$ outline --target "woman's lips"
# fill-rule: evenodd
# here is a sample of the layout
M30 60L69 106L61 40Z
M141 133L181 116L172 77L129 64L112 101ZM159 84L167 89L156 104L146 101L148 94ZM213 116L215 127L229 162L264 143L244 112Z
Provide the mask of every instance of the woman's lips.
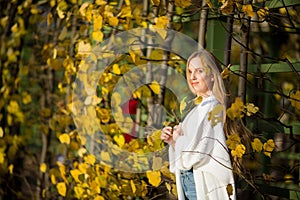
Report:
M200 82L191 82L191 83L193 86L198 84Z

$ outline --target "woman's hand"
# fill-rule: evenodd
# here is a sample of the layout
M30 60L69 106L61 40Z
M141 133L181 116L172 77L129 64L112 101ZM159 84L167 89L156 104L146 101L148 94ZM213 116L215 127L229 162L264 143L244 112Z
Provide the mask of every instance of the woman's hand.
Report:
M173 128L173 140L176 141L179 136L183 135L181 127L181 124L177 124L179 125L175 125Z
M165 142L169 144L171 144L173 141L173 130L171 126L167 126L163 128L162 131L160 138Z

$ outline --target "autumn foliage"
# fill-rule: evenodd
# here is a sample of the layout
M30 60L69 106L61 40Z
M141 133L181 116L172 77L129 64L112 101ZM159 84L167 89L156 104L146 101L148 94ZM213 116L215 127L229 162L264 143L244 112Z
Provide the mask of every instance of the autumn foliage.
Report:
M0 26L1 39L0 48L1 63L0 114L0 194L3 198L26 199L89 199L101 200L108 199L176 199L175 176L169 172L167 160L157 155L144 158L138 156L158 152L166 152L167 146L159 139L161 126L172 123L177 123L196 102L191 102L188 95L179 101L172 92L156 81L151 81L132 91L125 88L115 91L115 87L124 75L137 67L151 62L159 65L166 64L176 72L184 76L186 60L170 51L166 60L162 49L153 49L147 56L144 49L133 49L123 55L106 54L100 55L91 55L92 49L106 40L116 43L121 39L113 36L117 33L138 28L153 28L163 40L167 38L167 32L163 29L172 27L176 31L188 34L184 27L185 23L192 22L201 10L201 2L181 0L169 1L152 0L145 6L142 1L68 0L22 1L14 0L1 3ZM272 135L253 134L250 147L243 143L239 132L227 137L227 144L233 160L245 158L245 167L257 172L259 167L246 166L257 158L271 159L277 146ZM269 8L259 5L243 4L239 1L206 1L211 12L221 17L236 13L245 17L255 17L259 20L264 20L272 14ZM247 118L261 117L263 111L252 101L247 103L235 96L233 91L230 95L231 102L226 111L227 117L231 120L240 122ZM163 123L158 126L143 132L136 128L149 126L149 108L155 102L165 108L166 116ZM284 92L276 92L278 102L283 98L290 102L292 111L298 119L300 107L300 90L296 87ZM103 72L89 74L88 60L96 61L110 57L116 58ZM235 75L230 67L224 67L222 74L225 82ZM222 119L216 118L223 108L217 108L210 113L211 123L217 123ZM86 98L82 99L73 92L78 89L79 83L84 83L86 88L79 88ZM250 173L246 175L240 173L242 179L253 180ZM138 80L142 75L132 73L130 79ZM76 111L86 114L75 120ZM166 8L172 4L174 8L171 14ZM116 161L122 170L114 168ZM125 94L129 97L125 102L122 98ZM100 128L101 136L94 134ZM172 83L179 86L176 78ZM122 152L128 153L125 159ZM94 80L97 85L90 85ZM187 90L182 86L183 93ZM233 79L232 86L236 84Z

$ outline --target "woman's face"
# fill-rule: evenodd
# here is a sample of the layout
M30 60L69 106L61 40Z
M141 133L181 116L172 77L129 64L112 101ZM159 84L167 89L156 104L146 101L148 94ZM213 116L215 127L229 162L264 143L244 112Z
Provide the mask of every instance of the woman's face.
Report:
M200 58L196 57L190 60L187 71L187 78L192 92L198 96L206 97L210 95L213 79L213 77L209 68L203 65L203 62L201 62Z

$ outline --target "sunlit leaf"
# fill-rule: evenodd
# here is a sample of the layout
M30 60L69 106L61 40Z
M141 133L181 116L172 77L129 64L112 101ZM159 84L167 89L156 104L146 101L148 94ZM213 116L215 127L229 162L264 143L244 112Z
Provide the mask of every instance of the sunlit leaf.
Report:
M134 193L136 192L136 187L133 180L130 180L130 183L133 194Z
M59 137L59 139L61 143L70 144L70 137L68 133L63 133L65 134L61 134Z
M182 114L187 105L186 100L187 97L185 97L181 100L180 105L180 113Z
M241 118L245 115L243 113L244 105L242 101L238 96L235 100L234 104L233 102L230 108L228 108L226 112L228 117L233 120L236 118Z
M94 15L94 31L100 31L102 29L103 17L100 15Z
M156 187L159 186L159 185L161 181L161 173L158 171L148 171L147 170L146 175L148 179L150 184Z
M91 3L87 2L84 2L81 6L79 10L79 11L82 16L86 16L86 9L89 5Z
M11 163L8 167L9 173L12 174L13 174L14 165L12 164Z
M59 17L61 19L65 18L65 13L59 8L61 7L57 7L56 10Z
M117 17L110 17L108 20L109 25L112 26L118 26L119 21Z
M40 171L44 173L46 172L47 168L47 167L46 163L42 163L40 166Z
M213 110L208 113L209 117L208 115L208 120L211 121L212 126L214 126L218 123L223 121L222 112L224 110L224 106L220 104L219 104L213 108Z
M101 160L105 162L111 162L110 154L108 152L102 151L101 150L100 156Z
M103 40L104 34L100 31L93 31L92 33L92 37L95 41L99 42L102 42Z
M1 139L4 135L4 132L2 127L0 127L0 137Z
M242 144L240 144L236 146L236 148L231 151L232 156L235 157L235 156L239 158L243 158L242 157L244 154L246 150L246 147Z
M117 75L120 75L121 73L121 72L120 68L118 64L114 64L112 68L112 72Z
M226 143L229 149L233 149L232 150L236 148L236 146L240 144L241 143L241 139L237 133L229 135L227 141L226 139Z
M252 103L248 103L245 105L246 115L249 116L250 116L258 112L259 110L259 108L253 105L255 104Z
M263 147L263 145L260 139L256 138L255 137L252 143L251 142L253 150L257 152L261 152Z
M0 147L0 164L3 164L5 159L6 155L5 151L6 147Z
M154 93L156 94L160 94L160 85L155 81L154 81L150 84L149 85L149 86Z
M246 13L246 15L250 17L254 17L255 15L254 11L253 13L253 8L251 4L247 4L242 6L242 11Z
M151 0L151 3L156 6L159 6L160 2L160 0Z
M175 6L182 7L180 8L185 8L191 5L192 3L192 1L190 0L175 0Z
M90 154L86 156L85 155L84 160L87 164L94 165L96 161L96 157L94 155Z
M56 187L58 191L59 194L64 197L66 196L66 190L67 192L66 184L63 182L59 182L61 183L57 183Z
M300 92L299 90L294 93L291 93L290 96L291 105L295 107L296 109L300 110Z
M268 14L269 16L269 9L266 7L258 9L257 14L259 17L260 18L265 18Z
M78 44L78 54L81 55L86 55L91 53L91 44L89 43L85 43L85 42L81 40Z
M221 73L222 78L225 79L229 77L230 73L230 71L228 67L226 67Z
M221 10L223 14L231 14L233 12L234 8L234 0L222 0L222 6L220 7L220 11Z
M264 150L264 154L269 157L271 157L271 153L274 149L275 148L275 144L273 139L270 139L266 142L265 142L263 146Z
M118 145L119 147L123 147L123 146L125 143L125 139L123 135L121 134L117 134L119 135L115 135L113 138L114 140Z

